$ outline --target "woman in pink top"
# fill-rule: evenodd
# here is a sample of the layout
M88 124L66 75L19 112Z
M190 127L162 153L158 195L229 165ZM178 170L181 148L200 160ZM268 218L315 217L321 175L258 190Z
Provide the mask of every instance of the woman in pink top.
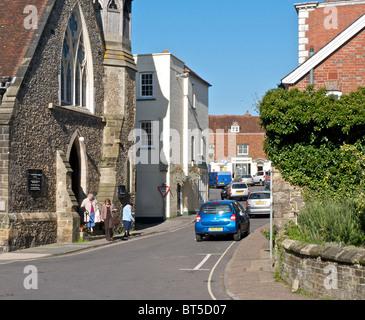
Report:
M93 232L93 228L95 225L95 213L98 207L97 201L94 198L92 194L89 194L87 198L83 200L82 205L81 203L81 208L85 208L84 215L84 221L91 232Z

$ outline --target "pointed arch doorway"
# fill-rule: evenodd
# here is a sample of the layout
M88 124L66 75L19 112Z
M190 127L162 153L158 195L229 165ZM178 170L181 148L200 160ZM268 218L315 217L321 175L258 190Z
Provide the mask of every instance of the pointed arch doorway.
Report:
M79 205L80 205L83 195L82 197L81 180L81 162L77 148L75 142L72 146L69 161L72 170L71 179L71 188L76 198Z
M79 131L76 131L72 137L67 156L69 164L72 170L71 177L71 181L69 185L70 189L72 190L79 205L87 195L87 159L85 147L84 143L84 139L81 135Z

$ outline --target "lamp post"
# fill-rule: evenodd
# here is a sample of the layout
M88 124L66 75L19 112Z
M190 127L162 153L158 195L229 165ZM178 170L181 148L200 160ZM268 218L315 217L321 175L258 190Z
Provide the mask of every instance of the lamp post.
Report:
M272 192L273 186L273 173L272 166L271 164L270 173L270 197L271 201L270 210L270 261L272 267L273 265L273 190Z

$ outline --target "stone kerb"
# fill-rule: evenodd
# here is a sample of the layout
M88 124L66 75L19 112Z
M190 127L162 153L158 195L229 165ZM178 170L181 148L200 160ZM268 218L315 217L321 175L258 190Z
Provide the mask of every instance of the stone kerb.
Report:
M327 247L286 239L281 244L282 248L281 257L277 257L281 262L281 274L285 281L290 285L301 289L317 298L328 298L336 300L361 300L365 298L365 250L335 247Z

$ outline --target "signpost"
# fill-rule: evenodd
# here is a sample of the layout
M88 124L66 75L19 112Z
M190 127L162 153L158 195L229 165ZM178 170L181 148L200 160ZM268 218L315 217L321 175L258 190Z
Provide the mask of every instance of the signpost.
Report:
M165 199L168 194L170 191L171 187L165 186L161 186L157 188L159 189L159 191L164 199Z
M166 211L166 198L170 191L171 187L168 186L164 184L163 185L158 187L158 189L161 195L162 195L163 201L163 215L166 219L167 216Z
M273 186L273 172L272 167L271 165L270 176L270 197L271 201L270 212L270 256L271 266L273 266L273 190L272 192Z

